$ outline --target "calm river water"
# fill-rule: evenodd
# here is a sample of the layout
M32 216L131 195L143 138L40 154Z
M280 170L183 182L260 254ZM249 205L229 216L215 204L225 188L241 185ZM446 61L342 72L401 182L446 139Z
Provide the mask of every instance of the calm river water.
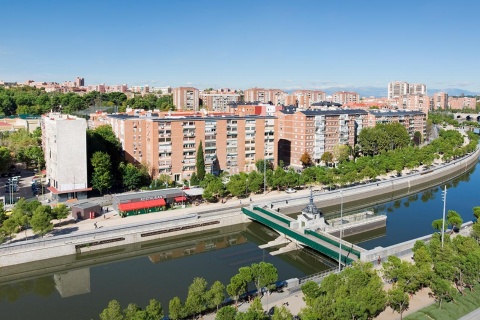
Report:
M211 284L217 279L226 285L239 268L255 262L266 261L274 264L279 272L279 278L283 280L312 274L330 268L333 264L311 251L304 250L272 257L268 252L257 247L275 238L275 233L255 222L197 235L143 244L139 247L118 249L93 256L77 256L75 261L64 268L42 269L43 265L38 263L38 273L27 278L0 283L0 318L9 320L20 319L99 319L99 314L112 298L119 300L124 308L130 301L144 307L152 297L159 300L168 313L168 301L175 296L185 299L187 290L194 277L203 277ZM386 228L350 239L366 249L390 245L432 233L431 221L443 217L442 186L412 196L375 206L373 210L385 212L388 216ZM447 184L447 210L455 210L460 213L465 221L473 220L472 207L479 205L480 172L478 164L475 168ZM65 265L60 259L57 265Z

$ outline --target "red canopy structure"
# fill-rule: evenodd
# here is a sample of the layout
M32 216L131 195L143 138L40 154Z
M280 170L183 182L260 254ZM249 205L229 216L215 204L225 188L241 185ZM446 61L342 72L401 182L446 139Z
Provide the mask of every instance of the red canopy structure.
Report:
M175 197L174 200L176 202L182 202L187 200L187 198L183 196L179 196L181 197Z
M143 209L162 206L166 206L166 202L163 198L162 199L158 199L145 201L126 203L119 204L119 209L122 211L129 211Z

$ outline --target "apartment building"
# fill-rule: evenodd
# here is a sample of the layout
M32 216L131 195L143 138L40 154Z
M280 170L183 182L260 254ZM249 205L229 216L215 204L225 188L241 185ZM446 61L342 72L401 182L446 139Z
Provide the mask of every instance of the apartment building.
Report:
M448 97L448 105L450 109L454 110L471 109L475 110L476 108L476 98L470 97L455 97L451 96L453 97Z
M360 102L360 96L358 93L354 92L339 91L332 94L332 102L337 103L343 104L348 103L353 103Z
M142 86L133 86L130 88L130 92L143 94L147 94L150 93L150 89L149 85L144 85Z
M250 115L269 116L275 116L276 111L282 110L283 106L280 106L267 103L244 102L235 103L230 105L231 110L237 115L242 116Z
M309 153L316 164L319 164L323 153L328 152L333 152L334 147L338 145L349 145L353 147L356 143L356 138L361 129L366 126L368 113L364 110L346 110L342 109L332 110L299 110L293 107L287 107L283 110L276 113L277 119L275 127L275 144L278 146L277 151L277 161L282 161L285 165L300 169L302 166L300 159L305 152Z
M87 93L89 92L96 91L102 93L106 93L106 88L105 84L100 84L96 85L88 85L87 88Z
M405 127L411 138L413 138L416 131L419 131L424 138L426 134L426 122L427 114L421 111L399 110L369 110L367 119L368 118L366 126L371 127L375 127L376 124L395 123L400 123Z
M231 112L230 105L237 103L240 99L240 95L236 93L232 92L203 92L199 94L200 100L201 98L203 108L205 108L209 111L226 112Z
M318 90L297 90L288 95L285 96L285 105L292 105L301 108L306 109L310 107L313 103L317 103L326 100L326 93L322 91Z
M125 93L128 91L128 87L127 84L120 84L116 85L109 85L105 87L105 92L107 93L118 92Z
M409 94L398 98L398 102L397 107L398 109L402 109L418 111L425 112L427 115L430 108L430 97L426 95L422 94Z
M433 110L446 110L448 107L448 100L449 98L447 93L443 92L435 92L430 102L431 108Z
M179 87L172 90L173 96L173 103L177 110L194 111L199 111L199 90L195 88L191 87Z
M389 83L387 88L388 92L388 97L389 99L393 99L401 97L405 95L412 94L416 94L427 95L427 88L425 84L410 84L407 82L395 81Z
M277 89L270 89L258 88L254 87L256 88L251 88L244 91L244 101L267 103L271 102L275 105L285 105L285 101L287 94L283 90Z
M149 116L109 115L107 119L122 144L126 160L133 163L146 165L154 178L162 174L168 175L175 181L189 180L191 176L196 170L196 155L200 142L203 146L207 173L217 173L224 171L233 174L255 170L255 162L260 159L274 160L275 153L274 136L274 117L268 116L238 116L231 114L215 114L193 113L189 114L185 113L153 113Z
M86 135L87 123L85 119L58 113L51 113L46 115L42 116L42 141L46 164L46 177L49 184L48 190L51 191L53 200L61 202L75 198L84 200L87 196L86 192L91 190L87 185L87 152Z

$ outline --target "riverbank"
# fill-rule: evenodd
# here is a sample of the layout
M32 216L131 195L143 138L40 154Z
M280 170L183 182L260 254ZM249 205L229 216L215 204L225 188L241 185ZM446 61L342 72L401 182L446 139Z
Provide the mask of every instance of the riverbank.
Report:
M225 203L205 204L199 206L122 218L114 210L96 219L85 220L73 225L66 225L53 231L49 237L24 241L17 241L24 237L33 237L30 230L20 233L15 243L0 245L1 267L75 254L80 252L93 251L129 244L193 232L202 231L229 225L247 222L246 217L241 214L242 200L231 200ZM314 202L321 207L337 205L341 203L360 202L365 206L372 197L384 195L389 199L411 193L451 179L465 172L476 164L480 150L453 162L424 170L416 174L390 178L376 182L338 190L316 193ZM270 204L284 213L298 212L304 207L308 200L309 190L302 190L295 194L289 194L274 191L266 194L254 195L248 205L259 205Z

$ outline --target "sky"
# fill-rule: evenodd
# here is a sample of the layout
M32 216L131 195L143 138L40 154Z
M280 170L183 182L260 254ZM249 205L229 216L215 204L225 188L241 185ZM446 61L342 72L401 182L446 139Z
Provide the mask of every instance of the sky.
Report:
M255 87L290 89L322 89L330 87L386 87L389 82L398 80L414 83L424 83L433 88L458 88L480 93L480 40L480 26L474 13L480 10L480 1L406 0L402 1L372 0L305 1L259 0L208 0L109 1L88 0L76 1L0 0L2 31L0 35L0 80L24 82L25 80L61 82L83 76L86 84L118 84L160 86L184 86L244 89Z

